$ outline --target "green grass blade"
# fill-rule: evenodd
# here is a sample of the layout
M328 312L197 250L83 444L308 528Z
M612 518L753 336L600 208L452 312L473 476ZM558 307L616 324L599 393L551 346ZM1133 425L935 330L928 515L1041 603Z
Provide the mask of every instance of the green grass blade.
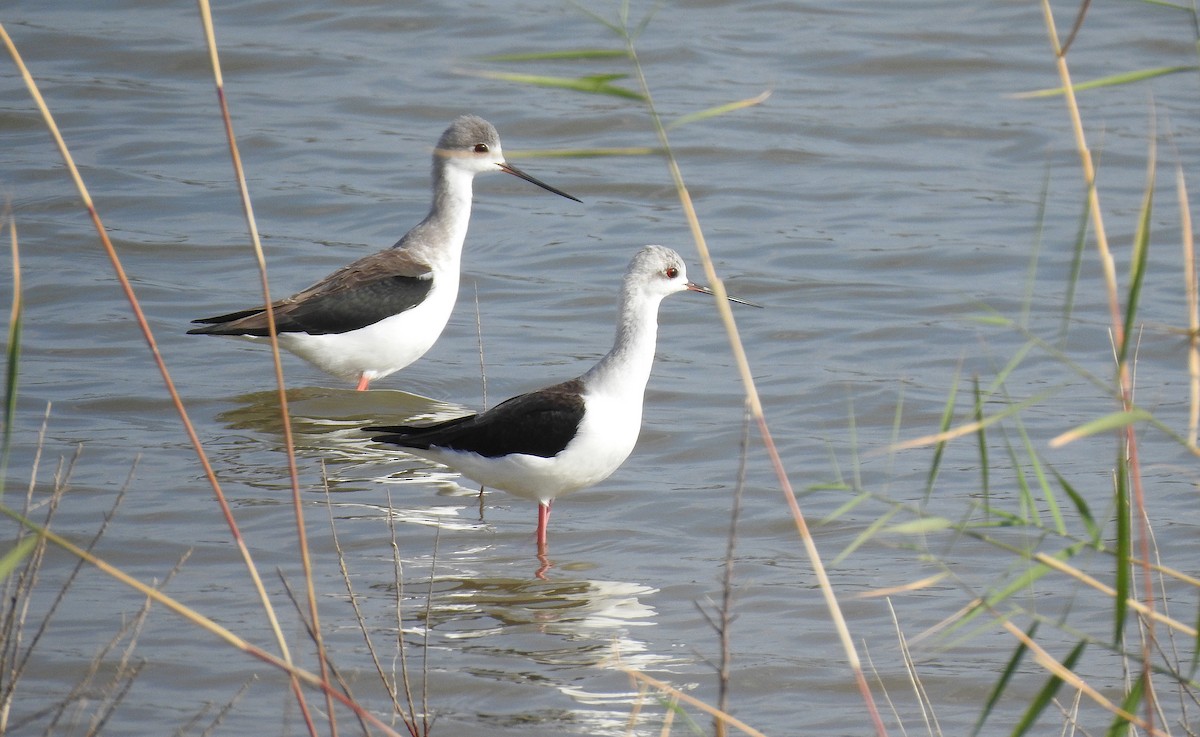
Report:
M1087 423L1060 435L1050 441L1050 447L1057 448L1079 439L1093 435L1100 434L1122 429L1138 422L1153 420L1152 414L1140 408L1135 408L1128 411L1117 411Z
M939 433L947 433L952 425L957 394L961 373L961 361L951 382L949 394L943 412L939 429ZM943 441L936 444L929 471L927 475L924 497L924 503L928 503L941 466L941 462L947 443Z
M37 537L33 535L28 535L15 546L0 558L0 580L6 579L29 554L36 545L38 541Z
M1147 181L1142 203L1130 266L1130 281L1124 325L1124 342L1119 348L1118 361L1123 363L1128 359L1129 347L1133 342L1132 334L1145 274L1151 227L1151 216L1153 201L1155 166L1154 161L1155 147L1152 141L1150 148Z
M1075 297L1083 267L1084 257L1087 247L1088 226L1091 216L1090 201L1085 196L1082 210L1078 220L1073 248L1072 260L1063 301L1062 314L1058 337L1060 345L1065 345L1067 335L1070 324L1070 318L1074 309Z
M973 419L980 424L976 434L977 446L980 459L979 464L981 480L981 492L984 504L988 506L990 498L990 468L987 437L987 427L983 424L984 414L983 409L986 399L980 387L978 377L975 377L972 382L974 399Z
M1115 565L1114 642L1118 648L1124 641L1123 636L1128 607L1128 598L1131 593L1131 566L1130 557L1132 546L1132 522L1126 461L1123 453L1119 455L1116 483L1116 495L1115 514L1117 523Z
M1135 714L1144 694L1144 678L1136 678L1131 689L1122 703L1121 708L1126 714ZM1106 737L1124 737L1129 733L1130 721L1118 715L1110 726Z
M1046 707L1051 704L1055 695L1062 684L1062 680L1057 676L1051 676L1047 683L1035 697L1024 714L1011 733L1014 737L1027 734ZM1062 663L1065 668L1072 669L1086 647L1087 641L1080 641Z
M971 737L977 737L992 710L1003 694L1008 684L1016 673L1019 666L1028 649L1026 645L1022 640L1018 645L1001 673L1000 677L984 705L983 709L971 733ZM1025 632L1029 640L1034 640L1040 623L1037 619L1032 624Z
M615 58L627 59L627 54L624 50L612 49L578 49L557 51L507 54L483 57L480 61L501 63L508 62L533 62L562 60L563 61L590 61Z
M1098 546L1102 544L1102 530L1095 520L1086 501L1063 476L1055 470L1051 469L1059 485L1071 500L1077 514L1084 525L1093 546Z
M757 96L717 106L704 110L682 116L666 126L668 130L690 123L718 116L735 111L758 105L766 101L771 96L771 91L767 90Z
M947 634L960 629L981 614L994 612L997 606L1012 596L1025 590L1054 569L1042 563L1037 563L1030 566L1019 576L999 590L989 594L976 606L947 629ZM1084 547L1084 543L1076 543L1056 553L1051 556L1061 561L1069 560Z
M1075 92L1139 82L1167 75L1183 72L1193 72L1200 69L1197 65L1185 65L1154 68L1116 74L1082 83L1071 85ZM1039 90L1014 94L1015 99L1030 99L1060 96L1065 92L1063 87Z
M875 520L844 549L831 561L830 566L835 567L848 557L863 544L869 540L892 519L895 514L899 512L899 508L893 508L885 513ZM859 498L868 498L865 494Z
M615 80L627 78L627 74L600 74L574 78L480 70L469 73L484 78L533 86L572 90L592 94L601 94L640 101L644 101L643 95L632 90L611 84Z
M0 448L0 500L3 499L7 476L8 461L11 447L12 431L15 417L22 324L23 307L20 264L17 231L15 220L8 221L11 237L12 279L13 290L7 346L4 391L4 408L2 448Z
M1061 536L1066 537L1068 533L1065 519L1062 514L1058 499L1035 450L1033 443L1026 430L1024 424L1018 421L1018 431L1022 439L1029 463L1037 480L1042 498L1054 522L1056 532Z

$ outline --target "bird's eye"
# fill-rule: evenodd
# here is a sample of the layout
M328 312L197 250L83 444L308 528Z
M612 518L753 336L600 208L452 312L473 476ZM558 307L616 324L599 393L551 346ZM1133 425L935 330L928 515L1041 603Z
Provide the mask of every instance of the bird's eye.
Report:
M486 143L477 143L474 147L474 151L477 153L486 153L490 150Z
M664 272L664 273L668 279L675 279L679 274L678 268L674 267L667 267Z

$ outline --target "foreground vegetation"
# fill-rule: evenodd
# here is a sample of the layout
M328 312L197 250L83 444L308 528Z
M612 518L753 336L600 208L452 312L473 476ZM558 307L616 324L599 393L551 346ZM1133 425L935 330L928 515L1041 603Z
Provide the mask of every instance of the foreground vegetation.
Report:
M1046 3L1045 18L1061 88L1037 93L1064 99L1078 149L1084 223L1077 242L1078 257L1100 265L1113 356L1110 375L1093 375L1062 347L1061 336L1037 334L1025 309L1019 314L984 313L980 322L1024 341L992 377L965 377L948 391L940 425L921 437L898 438L892 452L928 451L927 500L943 482L948 455L971 453L980 493L967 514L951 518L926 505L897 501L879 490L840 478L835 487L848 501L832 518L874 505L879 515L839 560L869 541L896 545L938 569L934 576L912 582L909 591L953 582L964 599L946 602L946 621L937 635L948 648L998 628L1011 637L1011 652L989 700L980 706L976 732L992 726L1016 679L1033 662L1045 680L1009 732L1027 735L1055 720L1067 731L1162 734L1192 731L1200 651L1197 623L1175 617L1167 602L1195 602L1200 581L1163 560L1154 546L1152 495L1147 493L1141 458L1146 443L1174 445L1195 456L1200 422L1200 309L1185 168L1180 164L1173 176L1182 246L1180 275L1188 306L1177 327L1187 344L1188 426L1176 427L1136 401L1135 367L1154 212L1158 155L1155 130L1148 134L1147 177L1137 233L1126 254L1109 244L1087 125L1079 110L1065 47ZM358 702L325 650L312 570L334 562L310 560L293 441L287 436L298 553L306 579L293 607L306 626L318 668L298 667L278 613L165 364L88 191L12 41L0 25L0 34L43 112L108 255L244 561L250 586L276 636L270 652L163 593L164 585L137 581L51 529L72 464L60 468L50 493L31 485L22 502L5 493L3 511L14 522L0 567L6 585L0 658L0 733L37 722L49 732L71 718L99 732L138 674L137 635L153 601L190 626L283 673L310 734L337 733L339 715L349 714L363 732L435 734L417 657L400 644L401 674L391 675L360 614L358 620L370 653L371 665L391 702L392 720ZM123 627L52 713L17 714L21 674L61 600L61 590L41 612L32 608L48 544L58 547L146 597L147 607ZM661 145L654 151L587 151L574 154L662 155L709 281L720 298L725 294L671 147L670 130L760 103L765 93L668 122L660 119L637 52L637 36L652 17L631 24L626 4L615 20L583 11L613 35L619 47L486 59L480 74L515 84L532 84L620 98L645 110ZM863 701L863 722L880 734L888 732L877 702L882 694L895 701L862 665L852 627L841 614L843 593L834 589L773 437L728 303L717 300L746 392L748 438L766 450L784 505L822 591L850 675ZM1115 451L1076 479L1055 469L1026 430L1022 417L1049 397L1012 389L1011 380L1031 357L1051 358L1069 380L1089 382L1110 404L1089 409L1094 419L1079 427L1065 427L1050 447L1062 447L1099 434L1115 439ZM725 687L718 704L708 705L643 672L629 671L641 691L658 699L634 710L632 724L654 711L667 732L677 713L712 719L714 733L757 733L752 725L731 716ZM8 341L3 468L7 466L18 387L22 316L18 224L10 217L6 234L12 247L13 294ZM226 123L248 228L261 272L264 295L269 294L265 265L240 164L207 3L201 5L221 113ZM983 591L956 576L954 562L960 545L993 549L1005 572ZM1108 613L1103 627L1070 609L1048 613L1029 605L1039 587L1070 591ZM708 615L727 659L736 581L727 575L724 598ZM95 693L100 665L115 660L121 667L110 669L90 712L82 717L72 711L82 692ZM563 64L605 64L605 70L574 77L543 73L545 65ZM1090 85L1135 83L1179 68L1140 71ZM291 433L278 349L275 362L283 432ZM213 730L238 698L236 694L204 718ZM354 604L350 560L338 560ZM1102 496L1090 487L1098 474L1112 479ZM715 677L727 686L727 660L721 660ZM1085 288L1076 269L1068 295ZM1063 325L1074 317L1071 299L1063 307ZM397 558L396 589L402 593L405 580ZM727 570L737 556L731 532ZM1076 28L1086 34L1086 5ZM412 612L398 611L397 630ZM910 664L915 683L920 683L920 667Z

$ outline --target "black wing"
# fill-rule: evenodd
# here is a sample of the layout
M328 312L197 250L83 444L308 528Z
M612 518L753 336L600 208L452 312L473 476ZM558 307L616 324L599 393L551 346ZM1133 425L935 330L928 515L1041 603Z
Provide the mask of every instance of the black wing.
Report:
M584 413L584 402L580 393L581 385L577 379L512 398L480 414L461 417L425 426L402 426L368 427L364 431L389 433L372 438L377 441L415 449L442 448L473 452L486 457L498 457L517 453L550 458L560 453L575 436Z

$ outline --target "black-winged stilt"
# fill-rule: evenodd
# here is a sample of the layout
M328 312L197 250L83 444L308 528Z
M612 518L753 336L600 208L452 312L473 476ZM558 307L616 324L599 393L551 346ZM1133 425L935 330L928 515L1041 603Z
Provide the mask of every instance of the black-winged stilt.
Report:
M484 486L493 487L539 503L537 537L538 555L544 558L547 547L547 526L552 500L562 495L597 483L612 474L631 453L639 434L644 393L654 359L659 304L669 294L686 290L712 294L709 289L687 281L684 261L675 251L653 244L638 251L626 271L620 296L614 347L591 369L577 378L509 399L484 412L424 426L367 427L365 431L379 433L373 440L400 446L408 452L445 465ZM730 296L732 302L759 306Z
M370 381L389 375L418 359L433 346L446 324L454 306L459 286L461 254L470 218L473 179L477 174L499 170L509 173L569 199L580 201L506 163L497 130L481 117L466 115L456 118L440 137L433 156L432 179L433 201L428 215L389 249L359 259L304 290L272 304L280 346L329 373L357 381L357 390L365 390ZM264 341L269 334L264 306L192 321L206 325L187 331L191 334L238 336Z

